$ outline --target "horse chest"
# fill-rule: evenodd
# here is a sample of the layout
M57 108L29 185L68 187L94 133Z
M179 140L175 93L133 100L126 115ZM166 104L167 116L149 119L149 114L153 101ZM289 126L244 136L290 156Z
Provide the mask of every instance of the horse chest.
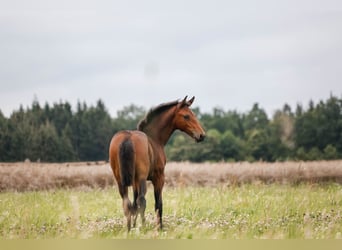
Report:
M158 178L159 178L164 175L164 171L165 165L159 164L161 165L155 165L150 167L150 169L149 174L147 179L153 181L153 179Z
M151 141L149 143L149 150L150 168L148 178L148 180L152 180L161 176L164 175L164 170L166 162L166 156L162 146L153 143L155 142Z

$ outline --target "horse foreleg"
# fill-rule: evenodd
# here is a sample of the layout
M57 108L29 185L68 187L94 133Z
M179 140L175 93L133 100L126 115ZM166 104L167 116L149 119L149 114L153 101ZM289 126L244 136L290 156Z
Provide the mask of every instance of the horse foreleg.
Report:
M157 216L157 224L159 225L159 229L162 229L163 227L162 217L163 211L162 193L162 191L163 185L154 185L154 189L155 203L155 209Z

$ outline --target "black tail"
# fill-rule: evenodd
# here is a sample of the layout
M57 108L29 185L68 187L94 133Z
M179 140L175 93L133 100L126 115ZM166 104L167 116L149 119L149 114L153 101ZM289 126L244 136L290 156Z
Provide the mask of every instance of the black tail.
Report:
M134 174L134 150L132 142L129 138L127 138L121 143L119 151L120 166L121 182L123 186L128 186L132 185L132 182Z

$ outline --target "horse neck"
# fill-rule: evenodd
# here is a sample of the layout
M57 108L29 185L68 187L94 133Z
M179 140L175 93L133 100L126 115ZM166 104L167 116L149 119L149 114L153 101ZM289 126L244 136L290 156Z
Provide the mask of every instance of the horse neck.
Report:
M169 111L164 112L157 117L148 125L144 131L152 140L163 147L165 146L175 129L173 124L172 121L173 116L174 118L174 113L173 109L167 110Z

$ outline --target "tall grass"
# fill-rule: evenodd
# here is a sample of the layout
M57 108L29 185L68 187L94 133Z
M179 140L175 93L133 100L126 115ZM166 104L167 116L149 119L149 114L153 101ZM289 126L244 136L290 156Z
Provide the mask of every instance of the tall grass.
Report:
M112 187L114 183L114 178L111 170L109 164L102 162L57 163L29 163L19 162L17 163L0 163L0 191L28 191L47 190L65 188L76 188L84 190L87 189Z
M146 225L142 227L139 220L138 226L128 234L125 227L121 201L116 188L96 189L85 191L65 189L52 191L10 192L0 193L0 238L4 239L13 238L111 238L151 238L163 239L183 238L230 239L275 238L304 238L333 239L342 237L342 190L340 185L333 183L329 184L270 185L260 184L246 184L237 186L197 187L166 187L164 193L164 230L160 231L155 228L155 222L153 193L150 188L147 194Z

